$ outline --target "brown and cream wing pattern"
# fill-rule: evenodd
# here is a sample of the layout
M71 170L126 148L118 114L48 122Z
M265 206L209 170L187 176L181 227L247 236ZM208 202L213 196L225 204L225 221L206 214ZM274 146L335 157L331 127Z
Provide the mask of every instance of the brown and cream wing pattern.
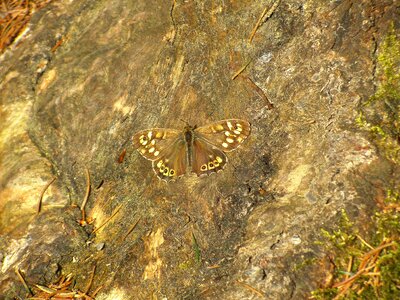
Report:
M195 131L200 137L202 137L210 143L219 148L225 152L229 152L234 150L250 135L251 127L250 123L244 120L238 119L226 119L197 128Z

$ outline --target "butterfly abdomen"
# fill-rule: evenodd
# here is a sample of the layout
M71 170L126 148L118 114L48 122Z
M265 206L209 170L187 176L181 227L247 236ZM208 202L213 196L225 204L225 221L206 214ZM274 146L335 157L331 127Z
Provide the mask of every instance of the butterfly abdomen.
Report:
M187 161L189 166L193 165L192 164L192 151L194 138L194 134L193 127L190 126L186 126L184 130L184 138L186 143L186 147L187 151L186 150L187 157Z

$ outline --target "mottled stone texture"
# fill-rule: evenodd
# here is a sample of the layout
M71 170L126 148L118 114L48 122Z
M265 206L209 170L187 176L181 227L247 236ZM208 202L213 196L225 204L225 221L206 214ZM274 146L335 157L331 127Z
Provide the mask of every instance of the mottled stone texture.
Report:
M380 186L390 179L390 168L355 124L357 109L374 91L377 49L393 20L398 23L399 8L396 1L281 1L273 14L258 30L252 43L248 43L249 36L264 8L272 6L272 1L93 1L77 0L55 2L35 14L31 21L27 35L0 57L0 232L0 291L5 297L24 296L25 292L14 271L18 266L30 286L52 282L61 273L74 273L77 288L85 289L93 264L97 266L91 291L103 285L97 299L254 299L261 298L249 286L264 294L266 299L305 299L323 280L324 270L305 262L325 256L316 245L321 229L334 227L342 209L363 226L375 206L374 198ZM132 149L130 138L137 130L153 127L183 128L185 121L199 125L234 116L252 122L252 135L238 151L229 154L229 163L223 172L204 178L189 176L170 184L158 180L148 162ZM85 167L90 171L92 190L86 207L97 228L116 210L120 209L110 222L92 235L93 226L79 227L79 208L86 190ZM36 205L42 189L54 177L58 178L44 195L42 212L36 216ZM116 162L124 147L128 152L123 163ZM249 61L248 67L233 81L232 76ZM260 93L261 89L274 105L272 110ZM127 232L140 217L138 224L127 237ZM52 48L62 37L62 44L56 49Z

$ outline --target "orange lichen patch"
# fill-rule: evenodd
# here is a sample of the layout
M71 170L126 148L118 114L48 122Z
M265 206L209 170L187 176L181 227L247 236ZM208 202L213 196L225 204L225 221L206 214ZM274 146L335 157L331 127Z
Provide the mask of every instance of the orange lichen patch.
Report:
M31 17L34 12L43 7L53 0L5 0L0 2L0 52L4 51L21 33L23 33L25 28Z

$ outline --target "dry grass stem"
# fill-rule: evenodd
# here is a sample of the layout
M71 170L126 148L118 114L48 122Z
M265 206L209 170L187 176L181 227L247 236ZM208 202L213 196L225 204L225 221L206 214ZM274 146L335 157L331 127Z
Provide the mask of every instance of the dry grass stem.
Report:
M249 38L249 44L251 43L256 33L256 32L261 25L266 22L269 17L273 14L280 2L280 0L276 0L268 11L267 12L267 8L264 9L257 22L253 29L251 34Z
M269 100L264 91L256 84L253 81L250 77L246 76L242 76L242 78L246 80L246 81L257 93L265 102L268 109L272 109L273 107L273 103L269 101Z
M85 296L87 294L88 294L89 291L91 287L93 282L94 276L96 269L96 265L94 265L92 270L90 278L85 290L84 291Z
M115 210L110 217L97 228L94 230L93 230L92 234L96 232L102 228L104 226L118 213L122 206L122 204L120 204Z
M90 174L88 168L85 168L86 182L86 192L84 198L84 199L80 208L82 213L82 218L80 223L82 224L86 224L86 218L85 211L85 207L89 197L91 188L90 183Z
M7 47L13 43L17 43L20 38L28 31L26 27L33 13L39 9L50 3L53 0L33 0L29 1L25 0L10 0L6 1L0 1L0 52L4 51Z
M243 66L232 76L232 80L236 79L247 67L251 62L251 60L248 62Z
M37 214L39 214L41 210L42 202L44 194L49 187L56 179L56 177L55 177L50 181L49 181L43 189L40 195L37 207Z
M16 267L15 271L19 279L23 285L29 295L33 296L33 293L32 292L28 286L24 278L20 272L21 271L17 268Z
M122 239L123 242L129 234L133 231L139 222L141 218L142 217L139 217L136 222L132 225L128 231L124 236Z
M236 280L237 283L242 286L254 293L263 298L265 298L265 297L264 293L263 293L257 289L243 282Z

